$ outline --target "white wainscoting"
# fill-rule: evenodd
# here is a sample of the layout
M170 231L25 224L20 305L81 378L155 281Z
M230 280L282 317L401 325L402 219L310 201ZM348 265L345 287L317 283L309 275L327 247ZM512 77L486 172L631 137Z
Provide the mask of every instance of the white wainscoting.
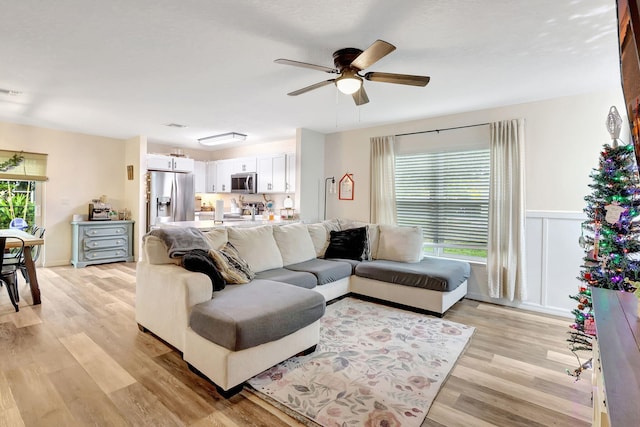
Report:
M528 211L526 221L526 250L528 297L524 302L489 298L488 292L486 264L472 264L472 272L469 281L468 298L568 317L572 317L570 311L575 308L575 302L568 296L577 293L578 287L582 282L577 279L585 253L578 243L582 223L587 217L581 212L537 211Z

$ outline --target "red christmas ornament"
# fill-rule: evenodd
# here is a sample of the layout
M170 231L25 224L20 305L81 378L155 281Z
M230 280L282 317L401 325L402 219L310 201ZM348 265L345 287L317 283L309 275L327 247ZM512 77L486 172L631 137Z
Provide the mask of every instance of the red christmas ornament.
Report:
M584 278L587 280L591 280L592 277L590 272L585 272L584 274ZM587 289L584 288L582 286L580 290L583 291Z
M584 305L583 304L579 304L578 307L579 310L583 310L584 309Z

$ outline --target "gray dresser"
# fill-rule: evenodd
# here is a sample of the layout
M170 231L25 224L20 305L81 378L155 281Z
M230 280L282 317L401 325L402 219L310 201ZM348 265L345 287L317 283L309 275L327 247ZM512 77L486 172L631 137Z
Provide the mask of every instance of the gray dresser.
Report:
M112 221L72 221L72 256L71 263L76 267L84 267L88 265L124 261L133 261L133 220L114 220Z

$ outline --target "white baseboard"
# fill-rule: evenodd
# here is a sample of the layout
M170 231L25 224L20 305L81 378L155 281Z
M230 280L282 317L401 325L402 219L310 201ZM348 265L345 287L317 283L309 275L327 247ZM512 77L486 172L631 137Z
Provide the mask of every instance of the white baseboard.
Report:
M554 315L571 319L572 317L570 311L564 309L545 306L529 302L513 301L513 302L503 299L489 298L491 297L476 293L467 293L465 298L478 301L490 303L521 309L547 314Z
M42 267L48 268L49 267L70 266L71 264L70 260L66 259L67 260L56 260L50 261L48 260L43 263Z

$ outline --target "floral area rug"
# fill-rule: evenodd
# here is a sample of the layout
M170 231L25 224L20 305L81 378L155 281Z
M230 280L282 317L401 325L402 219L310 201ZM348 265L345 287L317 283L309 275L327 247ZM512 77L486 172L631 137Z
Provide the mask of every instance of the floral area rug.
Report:
M421 314L406 311L352 298L346 298L328 306L321 323L320 341L315 352L309 355L292 358L262 373L248 381L249 385L261 393L322 426L419 426L424 419L437 393L474 332L474 328Z

